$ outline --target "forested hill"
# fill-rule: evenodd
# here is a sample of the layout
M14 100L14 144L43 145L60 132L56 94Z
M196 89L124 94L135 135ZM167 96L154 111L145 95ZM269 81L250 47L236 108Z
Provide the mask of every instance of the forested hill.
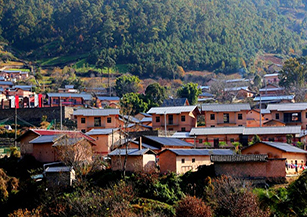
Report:
M7 42L16 49L27 55L27 58L37 59L46 57L75 54L91 54L87 59L89 63L95 64L101 52L105 55L110 55L117 63L128 64L133 73L145 76L161 75L165 77L173 77L179 65L190 70L217 69L226 72L243 67L260 49L268 52L283 53L298 52L305 29L299 28L293 29L295 20L291 20L281 13L280 7L298 7L302 9L305 5L300 1L264 0L0 0L1 19L0 23L2 40ZM302 26L306 25L306 21L302 20Z

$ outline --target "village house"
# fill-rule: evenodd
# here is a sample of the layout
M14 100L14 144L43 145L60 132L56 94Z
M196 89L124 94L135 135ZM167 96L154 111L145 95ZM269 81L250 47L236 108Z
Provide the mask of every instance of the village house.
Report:
M50 147L51 143L59 136L56 135L67 135L68 137L75 138L79 138L84 137L84 138L92 143L96 142L94 141L96 140L91 137L86 135L78 131L55 130L34 129L30 129L23 134L17 138L17 142L19 142L20 146L20 151L22 156L27 155L33 155L35 151L38 155L39 154L39 150L34 151L33 147L34 143L30 143L31 141L42 136L51 136L49 137L43 137L39 140L36 140L36 142L43 141L45 141L41 139L46 138L46 141L51 141L47 151L48 162L50 162L48 153L51 153L51 158L55 157L54 156L54 151ZM42 152L42 154L47 154L44 152Z
M268 83L266 85L259 89L259 94L262 96L284 96L286 94L285 89L284 87L280 87L276 84Z
M23 80L29 77L29 72L25 71L17 70L3 70L1 71L0 72L0 76L1 76L7 79L8 80Z
M200 113L198 108L196 107L198 106L177 106L173 107L154 107L150 109L147 113L151 114L152 116L152 128L155 130L163 130L172 131L178 131L185 132L190 131L192 127L197 127L197 117Z
M271 180L274 179L278 181L280 180L284 181L286 176L285 165L285 158L268 158L268 155L264 154L252 154L250 155L211 155L211 160L214 164L214 170L216 175L219 176L224 175L234 177L234 178L253 179L257 178L259 181L259 178L264 180L269 179Z
M115 128L124 127L124 121L119 119L119 109L78 109L73 112L73 114L77 121L77 129L81 131L86 132L92 129L102 129L111 128L109 129Z
M207 127L219 127L240 126L246 126L247 124L247 115L251 108L249 104L203 104L202 107L201 112L205 117L206 128Z
M13 87L14 83L13 85L13 82L9 81L0 81L0 87L4 89Z
M126 171L136 172L139 171L154 171L156 168L156 155L152 150L148 149L143 149L142 146L140 148L132 149L117 149L108 154L110 155L111 161L111 169L114 171L119 170L123 170L123 169L125 158L127 155Z
M285 123L286 126L292 126L296 125L297 126L301 126L302 129L307 129L307 103L286 103L282 104L268 104L267 109L271 111L272 116L272 120L276 120Z
M97 99L97 107L102 108L106 107L111 108L118 108L120 107L119 103L120 99L119 97L112 97L102 96L98 96Z
M79 106L83 107L90 106L91 104L92 99L92 95L91 94L83 93L77 94L79 93L47 93L48 102L48 106L52 107L63 106L68 106L79 107Z
M287 126L283 127L234 127L202 128L193 128L190 133L190 136L194 136L195 140L194 142L197 147L208 147L206 148L212 147L217 148L225 146L231 147L234 142L240 142L243 146L247 146L249 141L251 141L254 136L258 135L262 141L263 140L283 142L287 142L287 135L291 135L293 142L299 141L301 130L300 126Z
M168 137L149 136L142 136L142 143L144 143L152 147L158 148L156 149L160 151L161 151L165 149L189 149L194 148L194 145L176 138Z
M97 154L104 155L102 156L108 155L111 151L114 143L116 143L120 138L120 133L118 128L110 128L106 129L92 129L85 134L95 139L96 140L95 142L96 146L93 147L93 151Z
M264 82L267 84L273 83L274 84L278 84L280 80L279 77L279 73L271 73L273 74L268 74L264 75Z
M210 155L214 154L225 155L232 155L234 152L229 149L166 149L159 153L159 163L161 173L174 172L177 174L183 174L189 171L197 171L198 167L202 165L211 165L212 163L210 159Z
M295 103L295 96L293 95L282 95L280 96L258 96L253 99L254 102L259 103L260 103L261 100L262 105L272 103Z
M254 95L255 94L251 91L250 91L248 86L244 86L242 87L234 87L226 88L225 87L224 92L226 92L237 99L244 99L249 97L253 97Z
M80 92L76 89L74 89L74 85L65 85L65 87L63 88L58 88L58 92L61 93L78 93Z
M167 107L182 106L188 106L190 105L188 99L186 98L178 98L174 99L165 99L162 104L161 107Z
M44 171L44 175L46 179L48 187L52 187L56 185L63 186L71 186L73 185L73 181L76 179L75 170L74 171L73 167L67 166L54 166L52 167L47 167Z
M301 149L292 145L286 143L278 142L271 142L263 141L254 144L243 149L242 150L242 154L264 154L268 155L269 158L276 158L274 159L283 158L287 159L283 167L286 168L286 173L289 174L295 174L301 172L305 169L306 165L306 161L307 151Z

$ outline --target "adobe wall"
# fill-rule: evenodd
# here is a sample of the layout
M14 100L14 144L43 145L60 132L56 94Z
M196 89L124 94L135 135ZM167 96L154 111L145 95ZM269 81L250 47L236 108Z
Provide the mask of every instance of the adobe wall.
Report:
M55 118L58 123L60 120L60 107L46 107L42 108L21 108L17 109L17 116L22 119L38 127L42 120L42 118L45 114L47 117L47 121L50 122ZM15 113L15 109L0 109L0 115L1 119L11 118L11 121L14 121ZM73 108L71 107L62 107L63 121L66 117L70 119L73 113Z
M266 177L266 162L236 162L230 163L226 162L228 163L214 163L214 166L216 175L224 175L241 178L256 177Z
M267 174L267 178L271 178L286 177L285 160L287 159L283 158L279 158L281 159L268 159L266 168Z
M159 160L158 164L160 165L160 172L162 173L166 173L170 171L171 172L177 172L176 167L176 156L173 152L167 151L165 151L159 155Z

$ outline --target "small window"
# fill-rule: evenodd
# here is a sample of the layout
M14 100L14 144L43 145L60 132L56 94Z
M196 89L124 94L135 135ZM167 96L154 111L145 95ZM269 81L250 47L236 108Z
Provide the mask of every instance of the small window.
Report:
M185 163L185 159L181 159L181 162L184 163Z
M85 129L81 129L81 132L84 133L87 131Z
M199 139L199 143L202 144L203 143L203 139Z
M85 118L81 118L81 124L85 124L86 120L85 122Z
M275 115L275 119L279 119L279 113L276 113Z
M185 116L181 116L181 121L184 122L185 122Z
M234 143L234 139L232 137L230 140L231 143Z
M111 117L107 117L107 123L111 123L112 120Z
M224 123L229 123L229 114L228 113L224 113L223 115L223 119Z
M269 141L274 142L274 138L269 138Z
M192 158L192 163L195 163L195 158Z
M211 125L210 127L215 127L215 125Z
M215 120L215 114L210 114L210 120Z
M181 132L186 132L186 128L184 126L182 129L181 127Z
M305 118L307 118L307 111L305 114Z
M243 118L242 114L238 114L238 120L242 120Z
M173 131L173 128L170 128L167 130L172 131Z
M99 117L95 117L94 120L94 126L101 126L101 118Z
M243 125L239 125L237 126L241 126Z
M156 121L157 123L160 122L160 117L156 117Z

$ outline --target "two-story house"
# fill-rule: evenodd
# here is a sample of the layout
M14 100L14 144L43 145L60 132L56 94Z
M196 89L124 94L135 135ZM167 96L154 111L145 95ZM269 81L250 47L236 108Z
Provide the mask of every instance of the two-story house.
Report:
M89 106L91 104L92 96L91 94L83 93L49 93L47 94L48 100L48 105L51 107L56 107L61 105L64 106L84 106L88 105Z
M92 129L117 128L121 126L124 126L123 121L119 119L119 109L76 109L73 114L74 116L77 120L77 129L86 132Z
M302 129L307 129L307 103L284 103L282 104L270 104L267 106L267 110L270 110L272 116L272 120L275 120L280 121L286 124L287 125L300 125Z
M150 109L147 113L152 115L152 127L155 131L156 129L160 130L177 131L185 132L190 131L192 127L197 127L197 117L200 113L198 107L196 106L176 106L172 107L154 107Z
M219 127L240 126L246 126L247 124L247 115L251 108L249 104L203 104L202 107L202 113L205 117L205 118L206 127Z

